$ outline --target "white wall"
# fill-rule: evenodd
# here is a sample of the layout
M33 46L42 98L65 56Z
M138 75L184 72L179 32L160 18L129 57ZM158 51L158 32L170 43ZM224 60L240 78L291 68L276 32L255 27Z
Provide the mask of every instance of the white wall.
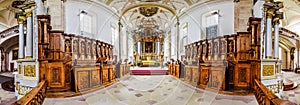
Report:
M201 32L202 28L202 18L203 14L207 13L214 10L219 10L220 17L219 20L219 35L227 35L234 34L234 3L231 1L223 1L225 2L221 2L206 4L200 4L192 8L186 12L180 15L179 20L181 24L188 23L188 43L192 43L196 41L199 41L203 32ZM180 38L184 37L181 34Z
M206 3L196 4L183 13L179 14L180 31L179 40L177 39L176 34L176 27L174 27L177 21L176 19L173 19L170 27L171 33L171 39L170 37L171 46L166 46L165 45L165 50L169 47L171 48L171 57L168 58L172 58L177 59L176 52L177 54L177 49L180 50L181 42L180 42L183 37L184 37L182 27L186 24L187 24L188 30L187 43L185 44L188 44L201 40L201 36L206 33L203 31L202 20L203 15L208 13L214 10L218 10L218 11L220 15L218 28L219 26L218 34L219 36L228 35L234 34L234 3L231 1L224 1L222 2L216 2ZM179 60L182 54L183 56L184 54L185 53L181 52L180 52L178 57ZM178 45L177 47L177 43L179 43Z
M95 15L95 26L93 27L95 30L94 32L93 30L94 38L100 40L101 40L108 43L111 43L111 23L118 23L118 18L113 14L114 13L106 8L109 8L104 6L106 5L97 2L87 1L68 0L65 4L65 32L69 34L73 34L80 35L79 30L79 12L82 10L86 11L89 15L89 13Z
M263 12L263 7L264 1L262 0L258 0L260 1L257 1L253 7L253 13L254 17L261 18L262 18L263 13L264 11Z

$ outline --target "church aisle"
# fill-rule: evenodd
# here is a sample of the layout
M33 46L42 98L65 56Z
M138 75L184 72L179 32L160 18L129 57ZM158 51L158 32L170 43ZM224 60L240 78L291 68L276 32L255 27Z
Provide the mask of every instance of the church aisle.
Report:
M256 100L254 95L248 96L236 96L222 95L202 90L197 89L178 80L174 78L169 75L163 75L157 76L132 76L128 77L113 85L101 90L91 93L80 96L68 98L45 98L44 105L89 105L155 105L200 105L198 104L205 105L256 105L258 104Z

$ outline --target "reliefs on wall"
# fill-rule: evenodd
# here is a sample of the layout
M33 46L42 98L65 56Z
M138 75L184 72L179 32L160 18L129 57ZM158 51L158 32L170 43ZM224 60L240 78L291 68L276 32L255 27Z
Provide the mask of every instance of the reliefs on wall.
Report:
M273 76L274 74L274 65L263 65L263 76Z
M35 77L36 76L35 65L24 65L24 76Z

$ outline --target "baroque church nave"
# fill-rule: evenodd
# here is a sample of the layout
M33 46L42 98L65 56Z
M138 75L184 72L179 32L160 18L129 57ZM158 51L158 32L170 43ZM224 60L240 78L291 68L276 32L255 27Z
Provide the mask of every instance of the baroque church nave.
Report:
M27 104L64 105L75 104L100 105L117 105L121 104L130 105L161 105L165 104L180 105L233 105L245 104L250 105L267 104L278 104L295 105L300 104L300 72L299 65L300 43L299 35L300 2L295 0L87 0L0 0L0 92L0 104Z

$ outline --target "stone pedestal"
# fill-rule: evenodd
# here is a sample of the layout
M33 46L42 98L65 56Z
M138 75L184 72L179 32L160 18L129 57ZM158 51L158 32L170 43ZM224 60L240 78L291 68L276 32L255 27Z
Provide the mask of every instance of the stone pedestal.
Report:
M264 59L262 60L261 61L261 80L272 79L277 79L277 74L281 72L280 71L281 64L280 64L278 59Z
M37 86L39 82L39 72L38 65L35 61L35 59L22 59L17 61L18 65L18 73L15 73L15 93L17 97L17 99L19 99L25 95L26 93L30 92L33 88Z

